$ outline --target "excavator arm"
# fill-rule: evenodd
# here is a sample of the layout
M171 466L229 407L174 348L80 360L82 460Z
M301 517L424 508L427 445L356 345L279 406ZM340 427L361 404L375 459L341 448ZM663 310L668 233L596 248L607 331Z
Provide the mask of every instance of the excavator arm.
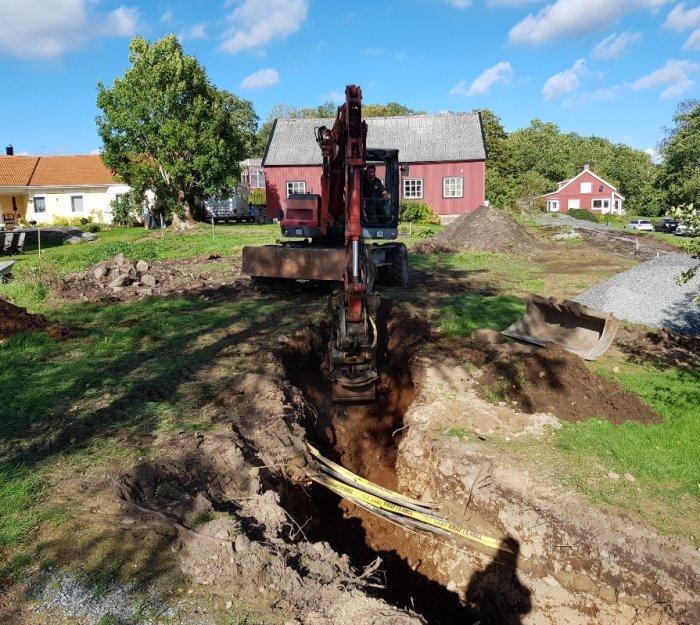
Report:
M342 202L344 225L345 263L343 274L344 292L333 299L333 334L330 344L330 376L333 401L373 401L376 397L376 388L378 377L376 362L377 331L375 322L368 305L368 284L372 265L363 240L361 222L362 174L366 161L366 147L367 125L362 119L361 88L350 84L346 89L346 102L339 108L333 129L320 128L317 135L323 156L322 195L321 200L323 213L340 216Z

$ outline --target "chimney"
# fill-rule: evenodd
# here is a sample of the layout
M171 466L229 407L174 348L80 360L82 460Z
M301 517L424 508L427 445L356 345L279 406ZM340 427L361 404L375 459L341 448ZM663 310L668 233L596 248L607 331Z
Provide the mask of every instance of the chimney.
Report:
M6 155L8 156L12 156L14 153L13 147L12 145L8 145L6 148Z
M588 171L590 168L590 164L589 162L585 162L583 165L583 169L586 171Z

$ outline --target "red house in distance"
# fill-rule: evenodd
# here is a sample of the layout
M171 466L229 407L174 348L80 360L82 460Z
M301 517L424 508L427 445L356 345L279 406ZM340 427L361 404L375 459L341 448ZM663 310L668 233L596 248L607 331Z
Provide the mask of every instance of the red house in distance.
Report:
M560 182L557 190L541 196L546 202L547 212L560 212L565 213L572 209L583 209L596 214L611 214L624 215L623 205L624 198L615 187L591 171L587 162L580 173L572 179Z

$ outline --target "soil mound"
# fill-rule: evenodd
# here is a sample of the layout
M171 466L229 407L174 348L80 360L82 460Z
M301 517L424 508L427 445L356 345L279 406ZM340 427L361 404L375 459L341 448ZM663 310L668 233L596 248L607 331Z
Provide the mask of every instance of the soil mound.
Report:
M28 313L26 309L16 306L8 301L0 298L0 340L5 339L17 333L34 330L43 330L50 327L50 323L45 317Z
M501 211L487 206L482 206L473 212L461 215L436 237L414 244L412 251L419 253L456 252L473 249L505 253L513 253L525 255L542 251L543 247L539 240L527 231L525 227Z

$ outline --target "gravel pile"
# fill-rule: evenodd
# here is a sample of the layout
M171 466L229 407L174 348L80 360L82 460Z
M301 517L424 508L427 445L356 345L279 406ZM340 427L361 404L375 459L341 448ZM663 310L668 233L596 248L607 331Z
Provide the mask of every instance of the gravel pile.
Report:
M40 602L34 612L56 611L63 617L75 619L80 623L94 625L107 622L128 625L154 625L162 619L171 619L177 616L176 609L159 606L156 601L139 595L135 591L135 585L131 583L122 586L114 584L106 593L97 595L94 591L86 587L73 577L65 574L57 574L52 576L37 598Z
M700 261L684 254L668 254L640 264L633 268L615 275L577 296L575 300L592 308L613 314L619 319L654 327L663 327L687 335L700 335L700 302L693 302L694 296L700 292L700 270L690 282L682 285L677 284L675 278L688 269L700 264Z

